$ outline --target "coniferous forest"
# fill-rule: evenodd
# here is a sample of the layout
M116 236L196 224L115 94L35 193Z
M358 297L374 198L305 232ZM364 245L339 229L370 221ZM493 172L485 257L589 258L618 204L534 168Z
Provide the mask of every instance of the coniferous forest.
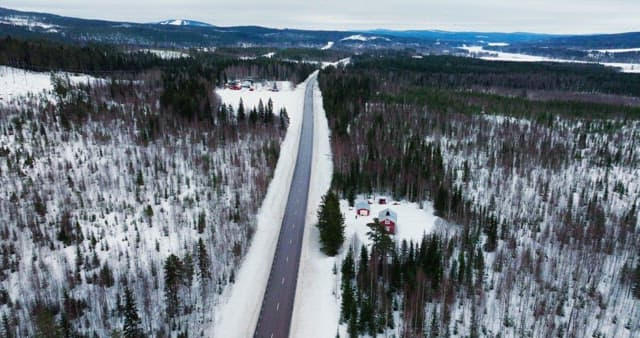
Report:
M69 45L7 37L0 40L0 63L51 73L52 90L3 101L0 107L0 253L0 301L1 334L5 337L200 337L213 321L215 304L235 278L240 260L244 257L256 227L256 214L274 171L288 123L287 110L275 111L270 101L255 107L221 103L214 89L228 80L251 76L272 80L299 82L313 70L313 66L269 60L239 60L213 54L197 54L192 57L166 60L145 52L132 53L109 45ZM76 70L94 75L88 80L76 81ZM16 70L17 82L30 75Z
M598 66L543 63L525 64L436 56L416 59L407 54L391 52L353 57L347 67L330 67L322 71L319 79L332 136L334 160L333 188L351 203L357 194L387 193L398 199L432 203L441 221L438 230L418 243L399 243L349 248L341 269L342 320L351 336L380 334L399 324L403 336L536 337L603 337L606 331L618 337L633 337L640 329L639 267L640 263L640 229L638 225L640 109L633 99L639 95L640 76ZM386 243L385 235L372 223L370 235L375 243Z

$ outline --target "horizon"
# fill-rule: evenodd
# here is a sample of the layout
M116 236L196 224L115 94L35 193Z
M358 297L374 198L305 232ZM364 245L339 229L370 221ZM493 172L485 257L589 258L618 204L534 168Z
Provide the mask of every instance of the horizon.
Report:
M400 31L441 31L461 33L492 33L511 34L522 33L548 35L574 35L619 34L636 32L640 31L634 19L616 17L614 21L604 21L617 23L617 25L606 25L607 29L602 28L586 30L576 29L571 30L545 25L546 29L540 28L535 30L537 18L533 16L528 23L515 26L511 23L500 21L504 16L481 22L465 21L463 25L457 20L428 21L422 24L416 24L408 21L397 23L389 17L384 20L373 16L371 21L356 20L346 15L340 18L335 15L322 18L304 13L292 16L288 22L279 18L261 17L258 8L253 15L262 18L254 20L245 19L246 15L241 19L233 18L229 19L229 15L225 15L223 19L208 16L196 8L187 6L181 10L172 10L166 7L158 7L151 11L144 11L140 14L131 15L132 12L139 13L136 9L140 4L130 7L114 6L119 10L107 11L99 10L100 5L104 5L104 1L98 3L90 8L83 6L73 6L78 0L60 0L54 8L45 4L49 1L35 0L9 0L0 6L19 11L44 13L91 20L99 20L145 24L150 23L155 23L167 20L186 20L197 21L220 27L257 26L279 29L314 30L327 31L362 32L379 30ZM624 0L618 0L614 2L622 2L640 11L640 4L632 4ZM565 27L574 26L570 23L565 23ZM127 14L117 14L123 9ZM538 4L549 0L539 0ZM555 21L555 17L545 19ZM200 0L191 0L188 2L197 2ZM519 21L514 17L511 21ZM598 26L603 27L602 21ZM169 11L173 15L166 15ZM164 0L160 2L171 2Z

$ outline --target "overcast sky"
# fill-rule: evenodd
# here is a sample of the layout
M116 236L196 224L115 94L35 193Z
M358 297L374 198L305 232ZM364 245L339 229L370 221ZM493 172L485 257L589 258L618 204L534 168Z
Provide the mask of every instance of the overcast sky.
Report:
M279 28L327 29L347 30L381 28L398 29L437 29L459 31L492 31L505 32L522 31L546 33L596 33L640 31L640 0L432 0L223 0L40 0L0 0L0 6L21 10L38 11L85 18L95 18L119 21L150 22L173 18L182 18L202 21L221 26L244 25L258 25Z

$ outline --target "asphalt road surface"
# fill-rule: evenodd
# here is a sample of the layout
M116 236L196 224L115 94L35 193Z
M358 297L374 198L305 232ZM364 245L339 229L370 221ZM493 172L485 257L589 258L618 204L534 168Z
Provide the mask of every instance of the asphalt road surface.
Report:
M307 83L304 101L302 128L299 147L295 167L276 250L254 337L259 338L288 338L290 327L296 289L297 277L303 237L311 170L313 143L313 89L316 81L314 76Z

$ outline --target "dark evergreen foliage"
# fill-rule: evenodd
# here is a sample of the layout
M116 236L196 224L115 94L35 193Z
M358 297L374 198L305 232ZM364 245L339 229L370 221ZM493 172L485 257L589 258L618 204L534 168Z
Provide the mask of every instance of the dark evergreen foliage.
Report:
M129 287L125 286L124 293L124 323L122 331L124 338L141 338L145 337L145 336L141 327L141 319L139 316L135 299L133 294Z
M344 219L341 213L339 205L339 198L334 192L330 191L323 197L318 214L318 222L317 226L320 232L320 239L322 251L329 256L333 256L337 254L344 241Z

